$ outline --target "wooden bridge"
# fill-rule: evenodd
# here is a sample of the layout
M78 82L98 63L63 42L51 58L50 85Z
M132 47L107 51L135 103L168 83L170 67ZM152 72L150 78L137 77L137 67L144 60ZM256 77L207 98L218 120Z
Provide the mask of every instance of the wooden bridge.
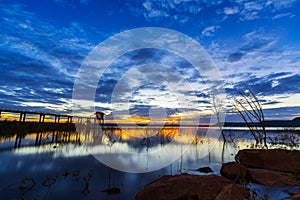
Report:
M8 113L12 113L19 114L19 122L25 122L26 120L26 116L31 115L37 115L39 120L37 121L42 123L45 122L45 118L46 116L50 116L54 117L54 123L60 123L61 118L67 119L67 123L72 123L74 118L77 118L79 123L82 123L84 119L87 121L94 119L95 124L96 122L96 117L92 117L76 116L71 115L67 114L50 113L46 112L29 111L13 109L5 108L0 108L0 117L3 112Z

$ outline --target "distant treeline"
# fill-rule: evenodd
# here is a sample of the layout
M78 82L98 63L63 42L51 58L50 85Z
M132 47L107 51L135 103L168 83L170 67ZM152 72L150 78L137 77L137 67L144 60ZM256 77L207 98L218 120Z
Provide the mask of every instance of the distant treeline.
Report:
M267 127L300 127L300 117L298 117L292 120L266 120L264 123L266 128ZM225 122L224 125L226 127L245 127L246 125L245 123L241 122L242 123L234 122ZM258 123L250 123L251 126L260 126L260 124Z
M15 134L22 134L39 132L58 131L76 131L75 124L71 123L46 123L30 122L26 122L6 121L0 121L0 132L1 136Z

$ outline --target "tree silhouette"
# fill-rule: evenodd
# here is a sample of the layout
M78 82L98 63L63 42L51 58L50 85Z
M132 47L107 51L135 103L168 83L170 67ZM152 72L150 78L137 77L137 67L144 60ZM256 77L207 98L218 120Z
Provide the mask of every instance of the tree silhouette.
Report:
M256 140L256 144L264 144L265 148L266 146L267 148L266 139L265 116L264 115L263 109L258 99L250 89L248 89L247 93L240 91L237 92L241 95L241 98L234 98L233 106L245 123L254 139Z

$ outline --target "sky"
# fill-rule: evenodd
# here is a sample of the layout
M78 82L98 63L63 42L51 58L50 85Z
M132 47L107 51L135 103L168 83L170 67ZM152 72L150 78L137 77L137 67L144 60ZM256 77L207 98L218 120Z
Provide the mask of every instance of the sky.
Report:
M260 0L256 1L238 0L122 0L50 0L2 1L0 3L0 107L16 109L58 113L78 113L84 109L74 110L74 87L82 66L90 54L97 46L115 35L135 28L158 27L178 32L198 42L212 59L219 74L226 95L225 99L227 110L226 121L234 121L239 119L231 108L232 99L241 91L252 90L261 101L267 119L292 119L300 115L300 31L299 0ZM205 86L209 82L204 75L196 71L194 66L176 53L153 48L129 51L115 59L98 78L95 95L93 97L93 108L109 113L117 113L113 116L119 120L149 120L149 116L154 117L175 118L199 115L205 118L211 113L211 98ZM88 85L92 72L85 77L83 84ZM86 98L76 99L84 105L89 104ZM112 54L117 50L112 47L105 50ZM126 38L120 45L127 43ZM107 118L114 118L111 114Z

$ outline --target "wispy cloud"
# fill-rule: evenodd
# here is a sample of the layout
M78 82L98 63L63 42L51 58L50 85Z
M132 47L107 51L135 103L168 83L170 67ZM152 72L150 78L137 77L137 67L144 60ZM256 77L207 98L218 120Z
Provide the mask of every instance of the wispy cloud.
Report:
M294 5L294 3L298 1L299 0L283 0L279 1L275 0L267 0L265 3L266 6L271 6L276 10L280 10L288 8Z
M271 18L274 20L279 19L285 17L289 17L290 18L295 17L295 15L291 13L282 13L278 14Z
M224 19L231 15L236 15L238 16L240 21L249 21L264 18L278 19L279 18L288 16L293 17L293 14L289 14L285 12L283 13L281 12L293 6L294 6L297 1L298 0L285 0L281 1L271 0L247 1L246 1L237 0L230 3L229 6L224 7L222 11L220 11L216 12L220 15L225 15Z
M224 14L227 15L233 15L239 13L239 9L236 5L235 7L225 7L223 10Z
M258 31L251 31L253 32L246 33L243 37L245 41L245 43L235 52L229 54L228 59L229 62L236 62L242 59L246 55L259 50L265 50L269 49L272 45L276 44L277 39L276 38L274 35L271 35L263 34Z
M135 14L144 16L146 20L152 21L159 20L161 21L166 19L178 22L183 23L187 22L189 18L200 13L203 9L219 5L224 1L220 0L216 0L208 1L202 0L198 1L184 0L147 0L145 1L128 1L127 4L130 10Z
M105 31L117 31L131 28L137 26L160 26L182 31L186 34L198 39L216 63L224 80L224 85L229 96L234 95L236 89L244 89L250 87L259 94L266 108L281 111L278 107L298 105L294 96L298 97L299 92L299 78L300 54L299 47L290 39L283 38L282 33L297 39L285 26L280 26L276 23L286 20L298 20L295 5L299 5L299 1L291 0L228 1L216 0L212 1L202 0L198 1L186 0L143 0L131 0L126 2L118 14L111 12L109 16L115 22L124 22L124 24L113 23L95 28L100 20L108 20L102 14L111 11L104 11L100 14L94 13L90 15L100 19L84 23L70 20L65 22L49 20L36 13L29 12L27 7L10 3L0 5L1 26L0 31L0 60L1 64L0 97L1 104L17 108L22 106L38 109L52 109L67 113L70 109L70 103L74 81L81 63L97 43L111 35ZM94 102L83 101L87 91L80 90L82 99L82 107L95 103L96 108L101 110L112 109L111 100L113 91L118 103L130 99L129 111L133 114L148 114L150 107L157 109L162 107L166 108L168 116L180 116L184 115L183 111L178 110L177 98L186 103L180 106L188 113L206 113L210 108L210 94L202 75L183 59L159 50L145 49L147 50L130 52L120 57L109 66L99 81ZM74 9L86 8L93 2L87 1L73 1L55 0L55 7L63 10L74 11ZM83 80L89 85L90 77L96 76L98 70L92 70L85 74ZM105 51L113 53L118 46L110 45ZM263 22L269 24L264 28L253 28L262 26ZM117 111L124 112L124 107L120 106ZM149 68L155 62L158 66ZM176 45L179 50L184 45ZM174 84L171 89L165 86ZM94 65L107 61L104 59ZM120 15L121 11L129 16Z
M0 45L2 72L1 85L7 85L11 86L2 88L9 96L4 104L15 107L18 106L25 106L20 102L36 102L36 100L46 105L51 104L61 105L65 103L58 100L60 98L66 98L71 99L73 83L76 73L84 57L91 49L95 45L87 40L87 30L78 23L72 23L67 27L58 27L54 24L42 20L32 13L25 10L22 5L8 4L5 5L1 4L0 7L2 19L2 23ZM23 88L22 92L17 90L13 93L7 92L14 88L19 88Z
M240 20L244 21L245 20L253 20L259 18L260 11L264 9L264 6L262 2L261 3L255 2L245 2L243 5L243 9L241 11L240 16Z
M202 35L205 36L214 36L214 32L221 27L219 26L210 26L206 27L202 32Z
M216 63L225 82L225 86L228 97L237 95L237 90L245 90L250 88L258 95L260 100L265 101L262 106L266 109L269 109L267 117L276 118L274 115L271 115L271 110L286 106L300 106L300 102L295 97L300 94L300 76L298 75L300 71L299 67L300 63L298 54L300 53L298 48L287 46L277 46L278 39L276 36L268 34L263 31L258 29L244 35L244 43L241 44L237 51L232 53L232 48L228 47L224 43L212 42L209 49L210 54Z
M181 108L181 112L186 112L192 108L199 111L209 106L209 102L203 103L205 99L203 94L198 96L195 91L203 89L200 93L207 92L200 74L186 61L179 57L163 51L152 49L146 49L129 53L119 58L117 62L110 66L100 80L101 85L97 91L96 102L104 102L100 95L110 96L109 101L114 102L114 112L123 115L129 110L137 114L145 109L168 109L166 116L170 116L177 112L177 108ZM201 105L198 103L203 100ZM143 116L148 113L144 113Z
M78 4L84 5L88 5L90 1L91 0L80 0L76 1L62 0L53 0L54 3L62 7L70 8L72 9L76 9Z

